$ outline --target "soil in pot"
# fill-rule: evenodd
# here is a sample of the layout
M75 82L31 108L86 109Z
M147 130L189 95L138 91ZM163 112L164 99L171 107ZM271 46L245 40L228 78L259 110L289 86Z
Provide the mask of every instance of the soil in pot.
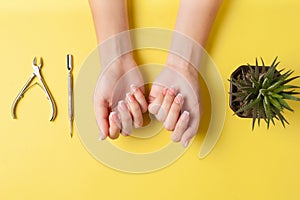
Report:
M234 93L238 92L238 88L234 85L232 83L232 79L237 79L237 80L241 79L243 75L246 76L251 76L250 73L250 66L254 71L255 66L245 65L243 65L239 67L231 74L230 79L231 80L230 85L230 99L229 104L230 102L230 108L235 112L241 108L244 104L243 102L239 101L237 101L235 96L232 95L232 93ZM235 114L242 118L252 118L252 112L248 111L249 112L246 112L237 113ZM260 75L268 71L269 67L270 66L258 66ZM281 75L276 69L275 74L275 76L279 76Z

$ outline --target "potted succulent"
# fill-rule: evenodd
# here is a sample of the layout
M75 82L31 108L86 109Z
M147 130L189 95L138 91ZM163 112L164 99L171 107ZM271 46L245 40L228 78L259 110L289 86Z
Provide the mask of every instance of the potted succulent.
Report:
M238 68L231 74L230 80L230 106L236 115L243 118L252 118L252 131L254 128L256 119L260 127L260 120L263 119L266 123L268 129L271 121L275 125L274 119L279 120L285 128L285 124L289 124L283 114L284 110L293 111L286 100L291 100L300 101L300 98L294 96L300 93L295 91L295 89L300 87L298 86L288 84L293 80L299 78L300 76L291 77L293 71L289 70L284 73L284 69L277 71L276 67L279 65L276 57L271 65L272 66L265 66L263 59L261 59L262 65L259 65L256 58L256 66L248 65L243 65Z

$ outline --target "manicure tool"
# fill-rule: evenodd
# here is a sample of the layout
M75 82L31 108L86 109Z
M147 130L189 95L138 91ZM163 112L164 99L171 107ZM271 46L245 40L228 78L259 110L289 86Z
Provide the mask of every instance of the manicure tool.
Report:
M74 104L73 106L74 101L73 96L73 77L72 73L73 65L73 56L70 54L68 54L67 56L67 60L68 78L68 110L70 126L70 136L72 137L73 133L73 129L74 111Z
M34 78L36 77L40 80L41 84L39 84L46 94L47 98L50 102L52 108L52 112L51 116L50 121L54 121L55 118L57 113L56 112L56 106L53 98L43 78L41 74L41 68L43 64L43 62L42 58L40 58L40 62L38 65L36 57L34 57L32 66L33 70L33 72L32 74L19 93L14 101L12 105L11 112L13 119L16 119L16 114L15 110L18 103L24 95L26 92L32 85L30 86L31 83Z

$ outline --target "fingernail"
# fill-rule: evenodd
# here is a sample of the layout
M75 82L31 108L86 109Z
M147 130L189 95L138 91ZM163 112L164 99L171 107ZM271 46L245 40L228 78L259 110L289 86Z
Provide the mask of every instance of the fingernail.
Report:
M124 133L122 134L125 136L130 136L130 134Z
M100 131L100 135L98 139L99 141L103 141L105 139L104 130L103 132L102 127L99 127Z
M130 87L133 93L134 92L137 90L137 86L136 86L133 84L131 84Z
M98 140L101 141L103 141L105 139L103 134L101 130L100 132L100 136Z
M167 92L168 88L163 88L162 94L165 96Z
M169 95L175 96L175 89L173 88L169 88L167 91Z
M184 145L185 148L189 145L190 139L187 139Z
M126 111L127 109L127 107L124 101L122 100L123 101L119 101L118 105L119 107L122 111Z
M131 104L132 102L130 98L130 93L126 93L126 97Z
M164 115L164 110L160 109L156 115L155 116L157 120L162 122L166 119L164 119L165 113Z
M184 103L183 102L183 96L180 92L175 98L175 103L180 104Z
M131 131L126 131L128 130L124 131L126 130L122 130L122 135L127 136L129 136L131 133Z
M182 118L184 121L188 120L189 116L189 112L188 111L184 111L182 114Z
M110 116L113 121L116 122L117 122L117 116L116 112L111 112Z
M134 123L134 128L141 128L142 126L136 123Z
M127 92L126 96L129 102L132 103L133 103L134 99L132 94L128 93Z
M175 96L177 93L177 89L173 86L172 86L169 88L170 92L172 92Z

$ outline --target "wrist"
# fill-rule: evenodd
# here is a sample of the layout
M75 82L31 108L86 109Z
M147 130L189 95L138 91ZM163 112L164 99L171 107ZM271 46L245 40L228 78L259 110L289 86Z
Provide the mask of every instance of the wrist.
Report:
M99 44L98 49L100 60L102 66L105 67L109 65L118 60L124 62L129 62L133 60L132 51L132 47L129 32L125 31L113 36L103 42Z
M188 36L176 31L174 31L172 36L172 40L167 61L167 65L188 69L192 68L196 70L199 68L200 64L201 57L203 53L204 50L202 46L194 40Z
M173 54L169 54L167 59L166 66L178 72L188 78L192 80L198 80L198 77L199 73L196 67L181 57L177 55Z
M125 54L116 59L113 63L115 66L115 64L121 67L122 67L122 68L125 72L135 67L137 67L137 65L133 57L132 53L128 53L126 54Z
M181 70L190 69L188 68L192 67L190 63L181 57L172 53L170 53L167 58L166 65L167 66L172 67L170 68L183 69Z

